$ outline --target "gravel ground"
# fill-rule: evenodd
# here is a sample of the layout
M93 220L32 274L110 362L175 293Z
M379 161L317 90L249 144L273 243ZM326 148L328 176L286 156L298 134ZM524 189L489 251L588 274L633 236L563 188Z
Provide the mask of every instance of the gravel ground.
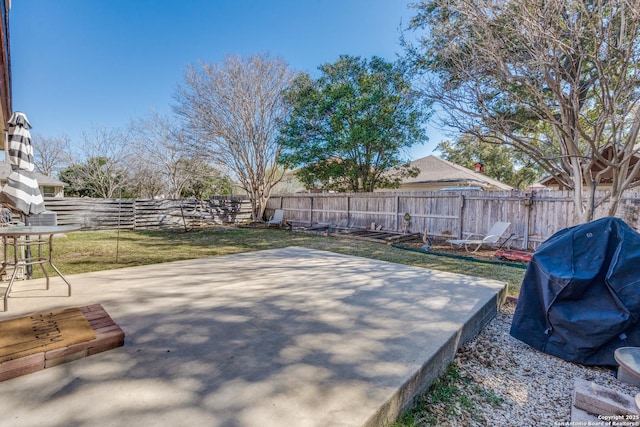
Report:
M640 392L639 388L617 381L614 370L598 367L588 367L573 363L539 352L508 334L515 309L515 302L507 302L497 315L474 340L460 349L455 358L453 368L456 375L453 388L459 393L451 402L438 402L442 392L432 388L422 404L422 412L414 414L414 420L421 426L433 425L442 426L550 426L571 425L571 402L575 379L580 378L618 391L633 397Z

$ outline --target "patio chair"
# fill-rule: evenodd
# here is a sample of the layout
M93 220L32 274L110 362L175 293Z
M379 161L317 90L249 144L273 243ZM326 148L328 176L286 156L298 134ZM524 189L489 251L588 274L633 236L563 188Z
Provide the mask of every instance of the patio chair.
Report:
M478 233L462 233L466 236L464 239L452 240L447 240L447 243L460 248L464 245L465 250L469 251L469 246L478 245L473 251L474 252L478 251L482 245L489 244L489 245L498 243L510 225L510 222L496 222L484 237Z
M266 222L267 227L271 226L272 225L276 225L279 227L281 226L284 220L284 211L280 209L276 209L273 216Z

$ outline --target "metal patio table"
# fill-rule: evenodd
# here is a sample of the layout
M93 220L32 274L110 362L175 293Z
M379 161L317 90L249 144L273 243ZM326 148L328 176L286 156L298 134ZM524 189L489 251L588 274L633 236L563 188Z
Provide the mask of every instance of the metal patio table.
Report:
M24 270L27 266L40 265L46 280L46 290L49 290L50 277L44 264L49 264L52 268L62 279L68 287L68 296L71 296L71 285L53 262L53 237L57 234L62 234L79 230L80 226L18 226L0 227L0 237L3 243L3 260L0 269L0 277L6 274L8 270L13 269L6 289L3 296L4 312L8 310L8 298L19 271ZM27 258L25 254L27 248L31 249L31 255Z

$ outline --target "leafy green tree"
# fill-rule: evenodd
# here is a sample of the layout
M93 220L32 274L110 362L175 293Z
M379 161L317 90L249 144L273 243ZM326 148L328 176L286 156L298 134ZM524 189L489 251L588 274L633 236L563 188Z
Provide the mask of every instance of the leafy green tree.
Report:
M586 221L593 219L594 208L609 201L609 215L615 214L623 191L637 184L640 162L633 163L638 151L636 147L640 125L640 0L595 1L591 0L509 0L479 3L475 0L422 0L413 5L416 11L409 28L422 33L416 42L406 44L409 59L424 78L420 86L427 99L437 103L444 114L446 125L484 140L511 145L540 165L565 188L572 189L577 220ZM602 185L607 192L605 197L594 198L594 189Z
M92 197L92 192L88 183L79 177L86 175L84 171L87 165L75 164L72 164L59 172L59 179L67 184L67 186L64 191L66 197Z
M473 169L476 162L482 162L485 168L484 174L514 187L523 189L540 179L544 171L535 163L509 145L489 143L468 135L463 135L454 142L443 140L437 147L444 159L468 168Z
M397 186L403 177L416 174L401 157L402 150L427 140L421 125L428 115L426 106L414 92L403 63L391 63L376 57L368 60L350 56L341 56L334 64L327 63L319 67L321 74L315 81L307 74L301 74L287 92L287 98L293 109L281 132L282 153L279 161L289 168L300 168L297 175L306 187L338 191L370 192L377 188L388 188Z

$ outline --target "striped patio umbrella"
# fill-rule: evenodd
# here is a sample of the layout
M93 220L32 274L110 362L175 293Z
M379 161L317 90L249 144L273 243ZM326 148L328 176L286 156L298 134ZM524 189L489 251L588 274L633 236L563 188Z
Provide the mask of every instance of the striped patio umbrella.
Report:
M30 131L31 126L25 114L21 112L14 112L8 121L9 129L8 137L9 141L9 157L12 171L7 178L7 182L0 192L0 200L6 207L10 207L27 216L41 213L45 211L45 206L34 171L33 152Z

